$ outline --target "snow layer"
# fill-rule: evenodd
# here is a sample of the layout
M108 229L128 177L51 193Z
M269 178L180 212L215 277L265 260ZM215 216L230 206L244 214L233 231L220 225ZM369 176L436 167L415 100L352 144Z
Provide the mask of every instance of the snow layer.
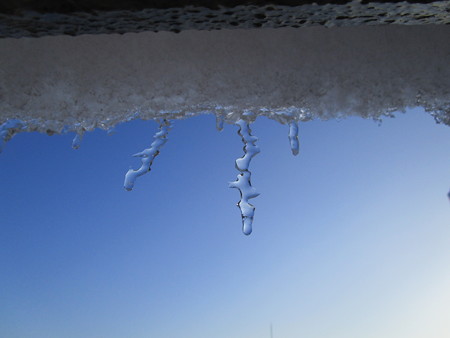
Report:
M11 4L11 10L2 13L0 3L0 37L36 37L65 34L70 35L119 33L151 31L168 31L234 29L267 28L321 26L332 27L337 26L382 25L392 24L397 25L423 25L438 24L442 25L450 23L450 0L438 1L363 1L359 0L321 1L259 1L175 1L160 1L159 6L152 7L151 1L119 1L122 6L115 1L106 1L95 7L96 1L79 6L79 2L35 1L21 1L28 3L22 8L19 3ZM178 8L183 3L191 5Z
M432 112L439 121L450 124L450 26L383 26L326 28L321 27L239 30L164 32L131 33L123 35L85 35L74 37L65 36L0 40L0 125L10 119L18 119L27 124L29 130L37 130L52 133L68 130L84 131L99 127L106 129L129 119L182 118L202 113L214 113L224 117L226 122L234 122L241 118L249 120L263 114L286 124L292 120L324 119L355 115L367 118L376 118L407 107L422 106Z

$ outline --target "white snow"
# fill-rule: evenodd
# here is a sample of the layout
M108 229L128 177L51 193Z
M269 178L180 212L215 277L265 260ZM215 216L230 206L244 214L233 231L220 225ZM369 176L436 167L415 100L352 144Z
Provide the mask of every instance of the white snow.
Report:
M18 119L26 123L28 129L52 133L70 130L77 131L98 128L108 129L118 123L136 118L148 119L163 118L172 119L183 118L202 113L215 113L223 117L226 122L237 122L247 110L253 112L255 116L264 115L283 123L316 118L324 119L356 115L366 118L376 118L407 107L421 106L433 112L442 121L448 124L450 107L450 26L398 26L377 26L326 28L322 27L239 30L164 32L133 33L121 35L86 35L75 37L62 36L37 38L0 39L0 125L10 119Z

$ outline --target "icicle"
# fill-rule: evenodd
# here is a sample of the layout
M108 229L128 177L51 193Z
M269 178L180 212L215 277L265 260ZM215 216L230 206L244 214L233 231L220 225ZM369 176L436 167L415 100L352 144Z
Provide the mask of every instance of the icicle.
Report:
M11 119L0 125L0 153L1 153L6 143L17 133L26 127L24 123L22 121L14 119Z
M259 139L256 137L251 135L251 130L248 123L242 119L235 122L239 127L238 133L241 137L244 144L244 156L236 160L236 167L241 173L237 176L237 180L229 183L229 187L239 189L241 198L237 205L240 209L242 218L243 228L243 233L248 236L252 231L252 224L254 215L255 207L247 201L260 195L251 185L251 172L248 170L251 159L260 152L260 148L254 144Z
M84 135L84 131L78 131L73 139L72 144L72 148L76 150L77 149L79 149Z
M221 114L216 114L216 128L218 131L222 131L223 130L224 122L224 116Z
M171 123L165 119L160 122L159 130L154 136L154 140L149 148L139 153L132 155L136 157L141 157L142 165L138 170L129 169L125 176L124 188L129 191L133 189L135 181L138 177L150 171L152 163L154 159L159 153L161 147L168 141L167 137L168 133L171 128Z
M288 134L291 150L292 150L292 154L295 156L299 154L299 148L298 129L298 125L296 121L291 121L289 124L289 136Z

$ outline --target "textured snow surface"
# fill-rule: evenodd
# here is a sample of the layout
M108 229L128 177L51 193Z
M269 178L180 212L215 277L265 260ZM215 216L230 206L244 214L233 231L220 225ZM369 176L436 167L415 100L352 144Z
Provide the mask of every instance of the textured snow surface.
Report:
M166 31L235 29L266 28L322 26L330 27L339 26L380 25L423 25L438 24L442 25L450 23L450 1L386 1L348 1L343 0L325 4L322 0L320 4L314 2L302 4L302 1L265 1L268 5L264 6L258 1L235 1L243 4L234 6L228 1L218 1L221 5L217 6L217 1L212 1L206 6L193 2L191 6L175 7L176 2L168 1L161 8L127 9L114 10L114 1L109 1L110 11L107 0L101 6L106 10L98 10L84 6L78 6L78 10L70 11L70 7L77 8L77 2L66 3L60 6L51 4L38 6L36 0L34 4L43 11L20 10L20 6L8 14L0 13L0 37L37 37L51 35L62 35L101 34L152 31ZM292 3L286 7L276 3ZM139 6L139 1L133 4ZM147 5L152 5L147 0Z
M422 106L434 114L438 121L450 124L450 26L383 26L326 28L321 27L239 30L164 32L131 33L123 35L85 35L74 37L65 36L0 40L0 125L10 119L18 119L25 123L28 129L51 133L73 130L80 133L97 128L108 129L121 122L136 118L147 119L163 118L172 119L183 118L202 113L214 113L228 122L235 122L242 117L250 121L260 114L285 123L295 120L324 119L356 115L367 118L376 118L407 107Z

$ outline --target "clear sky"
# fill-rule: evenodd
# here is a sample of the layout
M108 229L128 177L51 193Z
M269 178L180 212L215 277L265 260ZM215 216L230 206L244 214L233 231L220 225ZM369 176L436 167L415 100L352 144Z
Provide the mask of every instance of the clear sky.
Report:
M52 136L31 133L16 135L0 156L0 337L11 338L147 338L269 338L271 322L275 338L450 338L450 204L446 196L450 183L450 128L436 124L430 116L418 109L378 123L353 117L342 121L314 121L300 124L300 154L295 158L290 152L287 127L261 117L252 127L262 152L251 162L252 182L261 195L252 201L256 208L253 234L247 237L242 234L237 190L228 188L226 183L236 179L234 160L242 155L242 144L236 126L226 125L222 133L217 132L213 115L175 121L168 142L154 162L152 171L138 179L132 193L122 189L124 176L129 167L138 168L141 162L130 155L141 151L151 143L157 124L151 121L135 121L119 126L113 136L101 131L87 133L79 150L71 149L72 135Z

